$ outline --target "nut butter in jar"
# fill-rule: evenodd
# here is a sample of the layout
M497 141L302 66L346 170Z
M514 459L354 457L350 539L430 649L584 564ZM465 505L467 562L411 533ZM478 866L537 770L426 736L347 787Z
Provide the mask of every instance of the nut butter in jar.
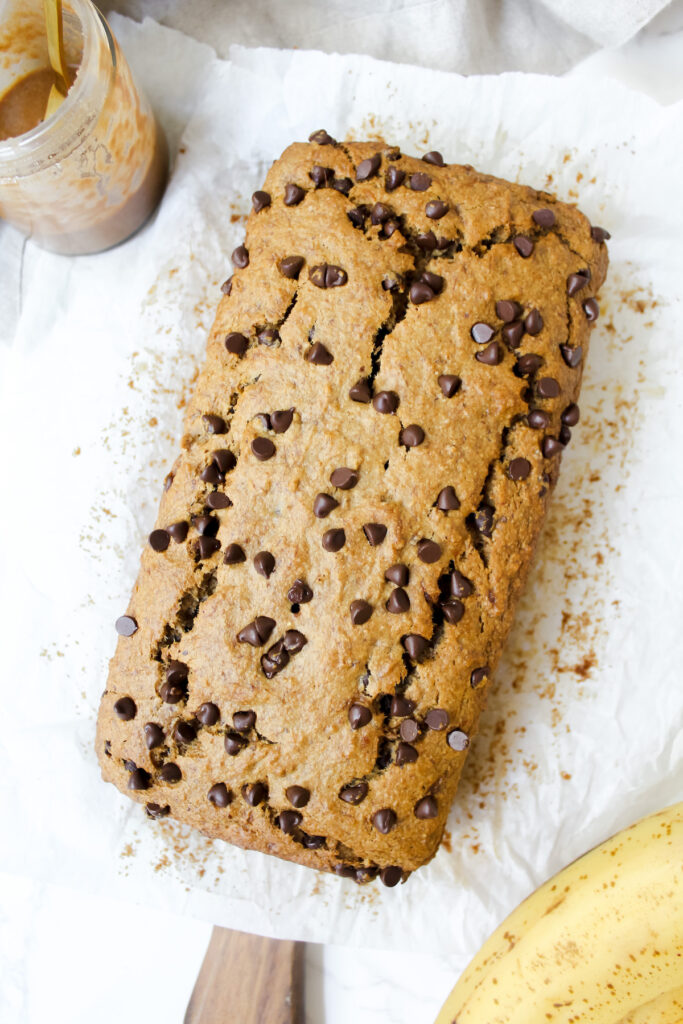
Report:
M50 68L42 0L7 0L0 2L0 215L47 249L66 254L82 254L102 251L127 239L150 217L162 196L168 174L168 153L165 138L145 97L136 89L130 70L104 18L89 0L64 0L64 50L71 83L65 99L51 117L43 120L54 76Z

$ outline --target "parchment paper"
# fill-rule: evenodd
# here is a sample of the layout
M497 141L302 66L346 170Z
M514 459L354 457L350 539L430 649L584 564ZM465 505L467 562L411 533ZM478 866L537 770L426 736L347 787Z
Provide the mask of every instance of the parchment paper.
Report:
M2 434L0 549L2 578L0 868L165 907L245 930L316 941L447 951L460 969L506 912L555 870L634 818L683 797L683 560L680 541L683 344L680 164L683 141L682 106L665 108L614 83L512 75L470 79L362 58L314 53L234 49L230 64L171 30L114 17L112 25L180 148L169 189L155 221L122 247L95 257L71 259L42 252L0 227ZM585 379L581 422L574 432L532 576L438 856L397 889L365 887L208 840L169 821L149 822L138 807L100 781L93 749L94 717L115 640L113 621L124 608L164 478L178 443L183 401L199 361L232 249L242 238L244 213L269 164L289 142L323 126L340 138L383 135L409 152L440 149L448 159L559 192L612 232L611 267ZM151 937L130 937L142 950Z

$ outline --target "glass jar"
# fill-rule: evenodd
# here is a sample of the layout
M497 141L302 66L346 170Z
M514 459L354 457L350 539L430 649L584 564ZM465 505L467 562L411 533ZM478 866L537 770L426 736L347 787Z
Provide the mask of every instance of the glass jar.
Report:
M168 172L167 142L145 97L136 89L130 70L103 16L89 0L65 0L63 21L66 62L76 75L63 102L50 117L21 134L0 140L0 215L42 246L59 253L78 254L98 252L116 245L134 233L151 215L163 194ZM42 0L15 0L4 5L0 27L0 105L23 86L32 71L37 88L41 69L49 68Z

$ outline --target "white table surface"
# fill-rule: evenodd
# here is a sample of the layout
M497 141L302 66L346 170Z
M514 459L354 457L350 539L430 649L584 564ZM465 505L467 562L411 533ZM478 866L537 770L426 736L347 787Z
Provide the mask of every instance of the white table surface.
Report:
M104 899L23 878L0 874L0 1020L5 1024L137 1024L154 1018L168 1024L182 1024L185 1008L209 940L211 925L118 901ZM446 959L427 955L310 945L306 949L306 1024L429 1024L456 979ZM683 0L677 0L634 39L616 50L595 52L567 73L592 77L598 89L602 76L614 77L666 104L683 98Z

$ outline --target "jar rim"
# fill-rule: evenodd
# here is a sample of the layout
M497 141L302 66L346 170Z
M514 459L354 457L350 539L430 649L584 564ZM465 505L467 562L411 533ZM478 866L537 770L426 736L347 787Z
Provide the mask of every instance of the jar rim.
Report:
M75 79L64 100L51 116L21 135L0 141L0 181L9 177L21 177L28 173L35 173L37 166L45 167L62 159L75 148L90 122L95 119L100 110L93 112L84 101L94 92L98 84L96 76L89 74L97 60L97 39L105 43L112 59L112 74L116 71L117 60L115 43L105 19L92 0L66 0L64 12L73 14L79 22L82 35L82 55Z

